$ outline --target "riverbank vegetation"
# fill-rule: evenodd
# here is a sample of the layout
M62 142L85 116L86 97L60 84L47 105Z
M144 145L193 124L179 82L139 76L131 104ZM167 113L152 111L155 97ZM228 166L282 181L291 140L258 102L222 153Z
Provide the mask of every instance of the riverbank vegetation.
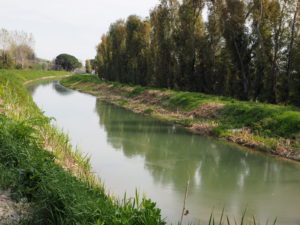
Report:
M96 75L75 75L62 80L63 85L95 95L108 101L139 113L147 114L160 119L181 124L198 133L216 136L226 139L244 146L257 149L288 158L300 161L300 109L293 106L283 106L245 101L239 101L232 98L191 92L184 92L130 85L113 82L109 82L101 81Z
M47 76L58 76L66 75L66 72L38 71L28 71L0 70L0 161L0 190L11 190L11 198L18 202L23 202L27 216L17 224L165 224L160 215L160 210L155 207L155 203L143 198L126 199L118 201L106 194L104 188L90 172L89 160L78 152L73 152L67 136L62 133L50 124L50 119L44 116L42 112L35 104L23 83L29 80L33 80Z
M218 0L214 1L196 0L179 1L175 0L161 0L146 19L133 15L128 17L126 21L119 20L111 25L109 31L104 35L97 49L97 71L100 77L109 81L146 86L220 95L243 100L249 100L276 104L289 104L300 106L300 37L299 33L300 15L300 3L296 0L287 1L275 0ZM267 114L276 107L269 106L263 111L263 115Z

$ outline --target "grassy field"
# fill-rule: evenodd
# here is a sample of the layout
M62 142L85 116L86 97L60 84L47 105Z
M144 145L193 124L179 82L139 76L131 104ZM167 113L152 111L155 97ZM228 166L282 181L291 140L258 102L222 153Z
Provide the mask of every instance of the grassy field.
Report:
M242 145L261 150L270 152L277 155L296 160L300 160L300 109L292 106L275 105L246 101L239 101L228 97L209 95L199 93L183 92L145 87L128 85L112 82L105 82L101 81L94 75L76 75L62 80L63 85L99 96L104 95L110 96L110 93L118 98L108 97L109 101L135 111L145 113L161 119L181 124L197 132L221 137Z
M102 225L107 224L165 224L160 215L160 210L156 208L154 203L144 198L139 199L138 195L133 199L126 199L119 201L107 195L103 187L90 172L89 159L83 156L77 151L73 152L67 136L54 127L50 126L50 119L44 116L40 109L34 103L28 91L22 84L26 81L49 76L57 76L66 75L66 72L52 72L0 70L0 186L1 190L11 190L11 196L14 200L29 203L30 216L16 224L86 224Z

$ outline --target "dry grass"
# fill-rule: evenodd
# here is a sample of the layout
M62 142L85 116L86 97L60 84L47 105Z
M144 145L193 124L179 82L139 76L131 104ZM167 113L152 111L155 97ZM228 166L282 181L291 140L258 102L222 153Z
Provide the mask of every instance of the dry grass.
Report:
M188 115L193 117L194 118L201 118L206 119L217 118L221 109L223 109L225 106L225 104L212 102L207 102L209 103L205 103L201 104L195 109L189 113L188 114Z

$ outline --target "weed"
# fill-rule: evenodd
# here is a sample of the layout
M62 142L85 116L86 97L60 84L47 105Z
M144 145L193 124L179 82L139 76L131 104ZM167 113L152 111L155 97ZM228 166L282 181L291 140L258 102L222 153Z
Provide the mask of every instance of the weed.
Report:
M146 109L145 109L143 113L146 114L150 115L151 114L152 114L154 110L152 108L148 108Z
M128 101L123 99L120 99L116 100L116 103L120 105L127 105L128 103Z

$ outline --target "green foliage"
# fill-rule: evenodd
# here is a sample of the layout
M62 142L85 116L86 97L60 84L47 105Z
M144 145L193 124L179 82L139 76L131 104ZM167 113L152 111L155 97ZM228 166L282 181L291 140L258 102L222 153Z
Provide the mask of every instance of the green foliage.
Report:
M128 101L126 100L120 99L116 101L118 103L116 104L124 105L128 104Z
M85 64L86 72L87 73L92 73L92 67L91 60L86 60Z
M239 103L235 104L228 104L225 108L222 113L223 118L220 120L222 121L220 129L228 129L248 127L252 129L255 133L260 134L264 136L271 137L278 137L292 138L296 133L300 131L300 111L292 111L288 108L272 106L272 105L251 104Z
M1 51L0 58L0 69L10 69L14 66L13 59L9 52Z
M299 106L300 75L299 64L300 41L299 30L300 17L299 12L300 2L295 0L290 1L270 0L237 1L224 0L208 1L200 0L196 1L160 0L159 4L150 12L150 17L143 21L139 17L132 15L126 21L120 20L112 24L108 33L102 37L102 40L97 49L96 64L99 77L109 81L113 81L136 85L151 86L162 88L222 95L236 98L242 100L249 100L265 102L291 104ZM205 6L208 10L208 19L204 22L202 17Z
M97 84L101 83L101 82L97 76L95 75L85 75L77 74L62 80L62 84L66 85L73 84L78 82L83 83L93 83Z
M221 98L217 96L203 94L199 93L187 92L173 92L173 95L168 99L169 103L168 103L171 108L173 109L177 109L178 108L182 110L188 111L193 109L199 105L200 104L207 102L223 102L220 100L224 99L221 97Z
M81 67L81 63L78 60L78 59L71 55L67 54L61 54L57 56L55 60L55 65L56 65L58 69L62 69L68 71L72 71L76 69L77 68Z

